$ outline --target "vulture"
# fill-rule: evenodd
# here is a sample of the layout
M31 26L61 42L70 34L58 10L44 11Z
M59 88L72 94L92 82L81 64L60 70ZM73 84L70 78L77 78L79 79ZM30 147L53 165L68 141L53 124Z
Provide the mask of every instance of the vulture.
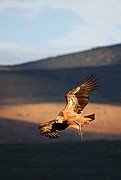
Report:
M69 91L65 96L66 100L66 104L63 110L61 111L60 112L55 119L39 125L39 131L40 135L45 135L46 137L53 138L53 139L58 138L60 133L69 127L74 128L79 134L81 138L83 138L82 133L82 127L86 124L90 124L91 121L95 120L95 115L94 113L89 115L83 116L83 111L85 107L88 103L89 102L89 98L90 92L94 91L99 85L99 82L97 77L95 74L91 74L86 77L79 86Z

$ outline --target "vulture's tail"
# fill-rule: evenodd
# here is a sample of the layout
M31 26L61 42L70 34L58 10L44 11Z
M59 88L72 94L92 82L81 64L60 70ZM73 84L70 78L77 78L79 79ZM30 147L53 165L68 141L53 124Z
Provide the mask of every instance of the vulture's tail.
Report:
M85 118L89 118L91 122L92 121L95 120L95 114L91 114L83 117Z

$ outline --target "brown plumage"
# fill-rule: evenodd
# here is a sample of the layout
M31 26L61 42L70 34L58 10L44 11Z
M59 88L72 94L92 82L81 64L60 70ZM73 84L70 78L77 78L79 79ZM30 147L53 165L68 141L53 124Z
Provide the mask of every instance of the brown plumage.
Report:
M41 135L44 135L50 138L57 138L59 137L59 133L64 130L68 127L71 127L77 130L78 130L80 136L82 139L82 134L81 127L82 127L86 124L88 124L95 119L95 114L88 115L86 116L82 116L82 114L83 110L88 103L89 99L89 96L90 92L94 91L99 85L98 78L97 79L96 75L93 74L91 75L86 77L83 81L77 88L73 89L70 91L65 95L66 99L66 104L65 108L61 111L55 119L47 122L39 126L39 130Z

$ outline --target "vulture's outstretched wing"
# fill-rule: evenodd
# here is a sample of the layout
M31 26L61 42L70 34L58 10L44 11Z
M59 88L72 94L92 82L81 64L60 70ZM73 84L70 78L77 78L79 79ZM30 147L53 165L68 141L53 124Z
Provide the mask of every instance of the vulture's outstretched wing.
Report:
M59 137L59 133L64 130L69 126L67 122L68 121L64 121L61 123L56 122L56 120L52 120L54 121L50 121L46 123L39 126L40 133L41 135L45 135L46 137L53 138L58 138Z
M83 81L77 88L73 89L70 91L65 95L67 103L65 109L66 110L72 110L77 113L80 114L84 108L87 104L89 100L89 93L95 90L99 85L98 78L97 79L96 75L92 74L92 75L86 77Z

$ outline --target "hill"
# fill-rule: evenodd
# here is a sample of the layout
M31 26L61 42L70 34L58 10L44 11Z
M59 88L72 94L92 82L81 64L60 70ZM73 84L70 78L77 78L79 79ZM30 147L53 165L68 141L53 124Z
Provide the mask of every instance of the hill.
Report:
M121 78L121 45L116 45L114 46L105 47L94 49L88 51L52 58L47 59L19 65L11 66L2 66L0 73L0 104L17 104L46 102L65 101L64 94L68 92L70 89L75 87L80 84L84 77L88 74L96 73L100 78L100 82L101 86L98 91L95 91L92 95L91 102L121 104L121 82L120 84Z
M121 102L121 82L120 84L121 76L121 64L120 66L116 65L118 66L105 66L93 68L83 68L52 70L37 70L15 71L1 71L0 74L0 104L8 104L14 103L12 104L35 103L46 102L65 101L64 94L66 93L73 88L80 84L80 83L84 77L88 74L95 73L99 77L101 86L91 95L91 102L106 103L120 104Z
M88 107L93 109L86 108L88 113L91 112L95 112L97 121L94 125L91 130L87 128L87 132L85 135L86 139L95 139L95 137L98 139L120 139L120 127L121 83L121 45L115 45L117 46L112 46L94 49L88 51L42 60L24 64L12 66L1 66L0 77L0 137L2 143L6 142L36 142L40 142L40 138L37 129L38 123L52 119L48 115L52 114L52 118L55 117L58 104L62 105L62 102L65 101L64 94L81 83L82 79L89 74L95 73L98 77L101 85L98 90L91 94L90 102L96 102ZM67 134L70 139L76 138L72 131L66 131ZM53 105L53 101L55 105L55 109L52 109ZM62 139L63 141L64 134L62 134ZM105 104L113 104L112 106ZM115 106L118 104L120 106ZM63 108L61 107L59 110ZM95 104L98 103L99 105Z
M89 67L93 67L100 66L121 64L121 44L117 44L119 45L115 45L104 47L95 48L90 50L64 55L55 57L51 57L46 59L26 63L12 66L0 66L0 70L24 70L43 69L66 69L70 68Z

